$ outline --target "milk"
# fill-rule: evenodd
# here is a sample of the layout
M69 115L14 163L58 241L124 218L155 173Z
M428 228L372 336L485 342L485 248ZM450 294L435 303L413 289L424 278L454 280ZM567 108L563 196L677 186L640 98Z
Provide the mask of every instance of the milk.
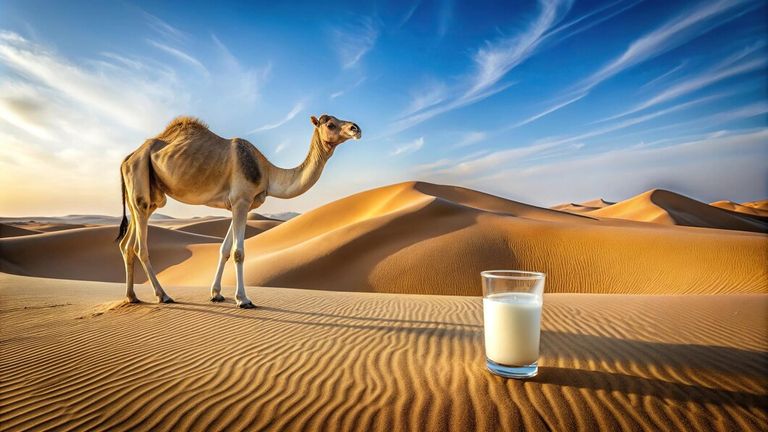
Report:
M492 295L483 299L485 348L487 358L498 364L520 366L532 364L538 360L539 354L540 327L542 303L540 298L535 295L526 293L507 292Z

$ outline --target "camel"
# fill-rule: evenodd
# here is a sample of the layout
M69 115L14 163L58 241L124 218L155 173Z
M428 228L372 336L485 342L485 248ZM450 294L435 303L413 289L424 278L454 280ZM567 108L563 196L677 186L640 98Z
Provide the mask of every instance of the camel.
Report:
M317 182L326 163L340 144L350 139L360 139L362 130L356 124L326 114L317 118L311 115L310 119L314 127L308 154L300 165L289 170L274 166L251 142L239 138L225 139L211 132L203 122L193 117L179 117L170 122L163 132L147 141L124 159L121 165L121 179L123 214L117 239L124 260L126 276L126 301L133 303L139 303L133 288L134 261L137 256L160 303L172 303L173 299L163 290L151 265L147 245L148 221L151 214L166 204L166 195L187 204L229 209L232 213L232 221L220 249L220 256L211 289L211 301L220 302L226 300L221 294L221 280L225 264L234 255L236 278L235 301L239 308L256 307L246 295L243 273L245 228L249 211L259 207L268 196L285 199L293 198L307 191ZM126 203L130 213L130 220L126 215Z

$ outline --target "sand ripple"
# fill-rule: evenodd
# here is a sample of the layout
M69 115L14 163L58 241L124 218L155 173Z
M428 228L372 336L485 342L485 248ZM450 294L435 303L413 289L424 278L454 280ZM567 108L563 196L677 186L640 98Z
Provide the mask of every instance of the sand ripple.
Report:
M646 296L553 294L546 296L540 377L528 382L506 381L484 371L480 303L479 298L327 292L262 288L248 288L259 309L238 311L231 303L208 304L205 288L169 288L178 305L100 303L95 305L80 294L90 292L93 300L113 298L122 288L117 284L80 282L77 287L43 280L3 275L1 289L0 426L2 430L429 430L702 430L758 430L768 422L767 337L763 313L768 305L767 295L685 296ZM55 305L25 310L22 305Z

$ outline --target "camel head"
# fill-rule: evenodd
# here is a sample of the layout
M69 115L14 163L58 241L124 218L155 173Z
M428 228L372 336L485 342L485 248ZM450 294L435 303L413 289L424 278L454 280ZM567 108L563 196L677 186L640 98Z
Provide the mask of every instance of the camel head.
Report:
M349 121L339 119L333 116L323 114L318 118L311 116L310 120L315 127L325 151L332 154L335 147L350 139L360 139L361 135L361 131L357 124Z

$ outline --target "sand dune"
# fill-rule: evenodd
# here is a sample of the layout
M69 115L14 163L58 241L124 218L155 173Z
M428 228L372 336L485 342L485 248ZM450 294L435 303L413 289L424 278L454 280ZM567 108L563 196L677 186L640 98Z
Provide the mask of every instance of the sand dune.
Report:
M768 327L764 326L768 302L768 235L747 230L761 224L758 219L663 191L653 191L613 205L604 201L578 204L596 209L579 214L541 208L457 187L408 182L352 195L281 223L258 216L249 217L246 250L246 290L258 309L238 310L232 300L233 270L227 265L223 304L208 302L209 287L229 218L154 219L149 232L152 263L175 304L124 304L123 263L115 242L114 217L80 216L36 221L39 226L89 225L38 234L4 219L0 228L0 308L0 430L601 430L760 430L768 421ZM505 380L485 372L479 271L493 268L533 269L547 272L539 377L525 382ZM150 286L136 286L140 299L154 300ZM137 283L146 280L137 264ZM7 238L8 231L26 234Z
M479 271L494 268L534 269L548 272L548 292L650 294L758 293L768 291L768 237L764 234L641 222L568 213L536 207L462 188L410 182L379 188L338 200L285 222L249 221L250 230L262 229L254 224L278 225L246 241L245 283L254 286L280 286L323 290L454 295L480 295ZM113 241L114 227L98 227L0 240L0 271L33 276L110 281L123 281L123 264ZM221 237L228 223L226 218L208 218L186 225L174 225L174 229L153 227L150 233L150 256L163 284L202 286L209 285L218 259ZM680 218L695 210L702 211L701 221L722 224L752 223L721 209L673 195L671 201L681 201L685 206L665 206L664 215ZM234 285L234 273L231 263L225 271L224 284ZM625 201L598 211L627 208L633 203ZM648 207L658 200L656 195L638 203ZM137 265L137 280L145 280ZM200 236L185 230L216 236Z
M761 200L741 203L741 205L758 209L768 211L768 199L764 200Z
M580 205L588 207L603 208L617 203L613 202L607 201L601 198L600 198L580 203Z
M7 224L8 225L23 229L32 231L36 233L45 232L53 232L71 229L83 228L89 225L66 223L58 223L36 222L12 222ZM99 225L90 225L94 227Z
M551 207L551 209L561 211L575 213L583 213L595 210L597 210L599 207L584 206L584 205L576 203L564 203L566 204L561 204Z
M111 225L120 223L120 218L115 216L95 215L69 215L65 216L44 216L22 217L0 217L0 222L7 223L28 223L51 224L57 225L62 224L83 225ZM168 218L161 216L161 219Z
M246 280L248 284L332 290L435 294L477 295L481 293L478 272L491 268L539 269L549 274L547 289L551 292L635 293L698 293L765 292L768 288L768 276L764 264L768 258L768 236L753 233L702 229L610 220L601 220L534 207L458 188L441 187L420 183L404 183L357 194L304 214L246 242ZM192 256L186 263L165 269L160 277L170 283L197 285L206 283L215 267L218 250L205 245L191 246ZM227 268L224 281L228 284L234 283L234 272Z
M250 221L274 221L283 222L283 220L282 219L278 219L257 213L253 212L251 212L250 214L249 212L247 219Z
M37 234L41 233L41 231L18 227L13 225L0 223L0 238L15 237Z
M28 236L0 239L0 272L53 278L104 281L125 281L124 264L118 248L114 241L117 229L111 226L74 229ZM150 255L154 269L162 269L190 258L191 252L187 249L194 244L220 242L218 238L199 235L149 226ZM147 280L137 264L136 278L137 282Z
M527 382L500 379L484 371L481 303L479 298L326 292L270 288L249 288L258 309L243 311L226 304L209 304L207 288L167 288L180 303L124 305L111 301L122 294L122 284L37 279L0 275L0 375L0 428L4 430L350 430L373 431L414 430L704 430L708 431L759 430L766 424L768 334L764 319L768 295L647 296L547 294L545 300L539 377ZM150 298L150 288L141 285L138 296Z
M726 210L743 214L752 217L756 217L765 222L768 222L768 209L762 209L756 205L757 206L751 206L739 204L732 201L724 200L714 202L709 204L711 205Z
M177 230L192 233L222 238L226 235L232 218L220 218L216 219L203 221L173 227ZM248 220L246 228L245 237L249 238L261 233L278 225L283 222L264 217L258 218L255 217Z
M591 216L614 218L671 225L677 225L747 231L768 233L768 224L732 212L726 211L669 191L655 189L607 207L589 212Z
M580 203L566 203L553 206L551 209L555 210L579 213L583 213L595 210L609 206L616 203L606 201L601 198L600 198Z
M282 212L278 213L266 214L265 216L270 218L276 220L286 221L291 219L300 215L300 213L294 212Z
M222 219L222 216L201 216L203 217L181 218L164 219L154 220L150 220L149 225L172 229L177 227L205 221L215 220Z

